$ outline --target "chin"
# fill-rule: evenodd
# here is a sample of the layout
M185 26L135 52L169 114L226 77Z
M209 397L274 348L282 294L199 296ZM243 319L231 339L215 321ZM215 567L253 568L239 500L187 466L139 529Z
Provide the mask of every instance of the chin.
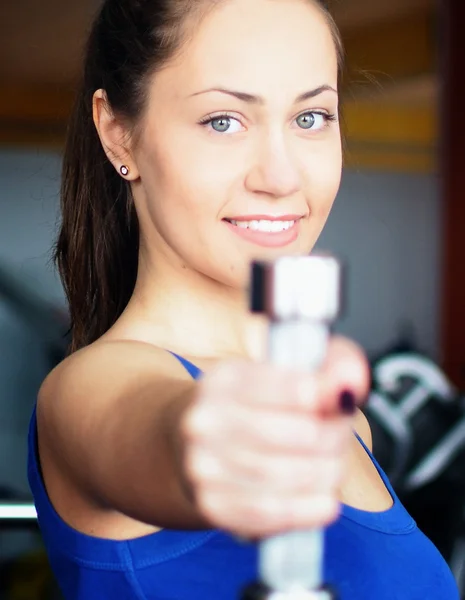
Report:
M225 282L228 287L232 288L237 291L247 291L249 287L251 278L251 262L250 264L246 264L228 273L225 279Z
M228 264L228 271L222 270L215 279L221 283L238 291L242 290L246 291L250 286L252 263L256 261L268 261L272 262L286 256L308 256L314 247L314 244L305 248L268 249L252 253L249 257L243 260Z

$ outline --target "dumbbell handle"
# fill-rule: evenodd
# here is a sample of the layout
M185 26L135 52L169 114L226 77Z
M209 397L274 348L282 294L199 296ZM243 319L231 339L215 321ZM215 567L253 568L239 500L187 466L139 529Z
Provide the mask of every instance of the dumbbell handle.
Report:
M264 314L269 318L268 359L275 366L310 371L318 370L326 356L329 336L329 326L338 314L340 305L340 266L338 261L330 255L317 254L309 257L284 257L273 263L255 263L252 271L251 306L252 312ZM266 598L280 600L300 597L310 600L328 600L334 597L333 593L321 588L323 567L324 533L321 529L297 531L269 537L259 542L259 564L260 584L251 587L243 596L243 600Z
M305 590L317 589L322 584L323 542L323 531L319 529L296 531L270 537L261 541L259 545L259 570L261 581L273 589L283 591L296 585ZM269 361L278 366L294 368L301 370L314 370L320 366L325 357L329 332L326 324L322 322L302 321L295 320L271 323L269 331Z

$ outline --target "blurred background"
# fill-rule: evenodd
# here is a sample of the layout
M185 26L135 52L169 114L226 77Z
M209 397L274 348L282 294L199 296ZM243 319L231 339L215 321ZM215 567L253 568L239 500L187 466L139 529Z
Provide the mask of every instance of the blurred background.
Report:
M346 165L340 195L318 246L340 254L348 266L346 311L337 329L357 340L366 349L373 366L373 389L366 410L373 429L375 454L387 471L404 503L449 562L465 599L465 463L465 255L462 242L465 230L465 204L461 188L465 156L465 82L464 49L465 7L464 0L333 0L330 4L345 41L348 62L343 86ZM57 226L61 156L67 121L78 77L82 45L99 0L17 0L0 2L0 304L0 599L29 600L59 598L47 566L30 501L26 474L27 428L38 388L46 374L63 356L66 342L67 316L62 288L49 260Z

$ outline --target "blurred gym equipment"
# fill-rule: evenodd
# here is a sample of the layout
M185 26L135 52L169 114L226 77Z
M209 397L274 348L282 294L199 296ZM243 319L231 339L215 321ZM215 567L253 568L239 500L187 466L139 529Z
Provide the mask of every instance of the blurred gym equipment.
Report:
M374 453L393 484L399 497L422 531L433 541L450 565L458 583L461 594L465 595L465 468L465 395L455 388L437 365L427 357L413 351L391 352L373 363L373 388L365 411L373 432Z

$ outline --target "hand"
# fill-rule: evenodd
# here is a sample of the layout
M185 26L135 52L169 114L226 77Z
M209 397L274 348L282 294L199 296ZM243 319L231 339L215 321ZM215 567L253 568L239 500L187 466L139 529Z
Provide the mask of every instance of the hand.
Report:
M369 368L362 351L350 341L336 337L329 344L327 359L321 369L314 374L244 361L224 361L200 380L198 395L184 415L181 424L181 433L184 443L184 471L198 510L213 526L247 538L260 538L290 530L324 526L335 520L339 513L338 493L345 477L356 408L354 403L367 395L369 387Z

